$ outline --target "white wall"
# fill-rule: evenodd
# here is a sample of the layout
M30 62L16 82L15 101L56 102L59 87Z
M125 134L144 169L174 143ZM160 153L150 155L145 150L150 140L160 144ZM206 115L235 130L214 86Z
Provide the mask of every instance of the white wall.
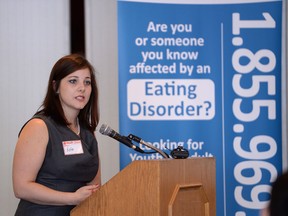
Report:
M13 154L19 130L23 123L33 115L40 105L43 99L47 86L49 73L53 65L58 58L69 53L69 27L68 0L0 0L0 96L1 100L0 111L0 170L1 174L0 181L0 215L10 216L14 214L18 201L14 196L12 188L12 178L11 173Z
M18 133L21 127L36 111L40 105L46 92L48 78L53 65L60 57L69 53L69 0L0 0L0 96L2 100L0 107L0 170L1 174L0 185L0 215L13 215L19 201L14 196L12 186L12 167L13 155ZM98 128L105 122L118 131L118 90L117 53L116 0L85 0L87 15L87 57L96 68L100 94L101 121ZM119 144L115 141L96 132L99 145L102 163L102 183L106 182L119 171Z
M99 84L101 122L98 127L99 129L102 123L106 123L115 130L118 131L118 64L117 60L118 56L117 45L117 0L86 0L85 3L86 17L85 17L87 26L86 27L86 51L87 57L92 63L94 65L97 72L98 86ZM119 172L119 143L111 138L96 132L96 134L99 144L102 167L102 182L104 183Z

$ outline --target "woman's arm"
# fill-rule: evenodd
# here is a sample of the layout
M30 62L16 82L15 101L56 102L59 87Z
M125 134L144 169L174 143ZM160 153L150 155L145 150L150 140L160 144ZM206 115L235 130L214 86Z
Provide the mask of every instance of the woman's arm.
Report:
M50 205L76 205L91 195L97 186L93 185L85 186L72 193L57 191L35 182L39 170L43 162L49 137L48 136L48 130L46 125L42 119L33 119L26 124L21 133L15 148L13 166L13 187L15 196L18 198L24 199L34 203Z

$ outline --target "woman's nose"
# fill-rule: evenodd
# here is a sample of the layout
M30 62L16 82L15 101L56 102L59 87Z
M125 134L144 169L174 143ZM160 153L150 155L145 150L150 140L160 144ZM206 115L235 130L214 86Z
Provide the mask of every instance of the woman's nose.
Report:
M78 89L80 92L84 92L85 90L85 85L83 84L79 84Z

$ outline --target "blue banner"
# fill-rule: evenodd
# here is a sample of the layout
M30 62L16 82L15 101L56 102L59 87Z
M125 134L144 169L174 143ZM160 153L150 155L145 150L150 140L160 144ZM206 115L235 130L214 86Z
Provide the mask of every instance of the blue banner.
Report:
M190 157L216 157L217 215L238 216L259 215L259 210L265 208L269 201L271 185L274 179L282 170L281 61L281 35L282 1L223 1L201 4L190 1L171 3L164 3L118 0L119 92L119 101L120 133L124 135L134 134L167 153L181 145L190 152ZM120 151L120 168L122 169L134 160L163 159L161 154L140 154L122 145ZM146 146L140 145L143 150L150 151Z

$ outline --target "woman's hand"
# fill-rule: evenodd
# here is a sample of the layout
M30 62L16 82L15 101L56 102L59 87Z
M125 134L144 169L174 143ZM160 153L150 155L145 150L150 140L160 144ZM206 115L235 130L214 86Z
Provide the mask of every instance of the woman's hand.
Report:
M75 203L73 203L73 205L77 205L81 203L80 202L84 201L87 198L92 195L92 193L96 192L100 187L99 185L86 185L88 186L84 186L78 189L75 193L76 197L75 198Z

